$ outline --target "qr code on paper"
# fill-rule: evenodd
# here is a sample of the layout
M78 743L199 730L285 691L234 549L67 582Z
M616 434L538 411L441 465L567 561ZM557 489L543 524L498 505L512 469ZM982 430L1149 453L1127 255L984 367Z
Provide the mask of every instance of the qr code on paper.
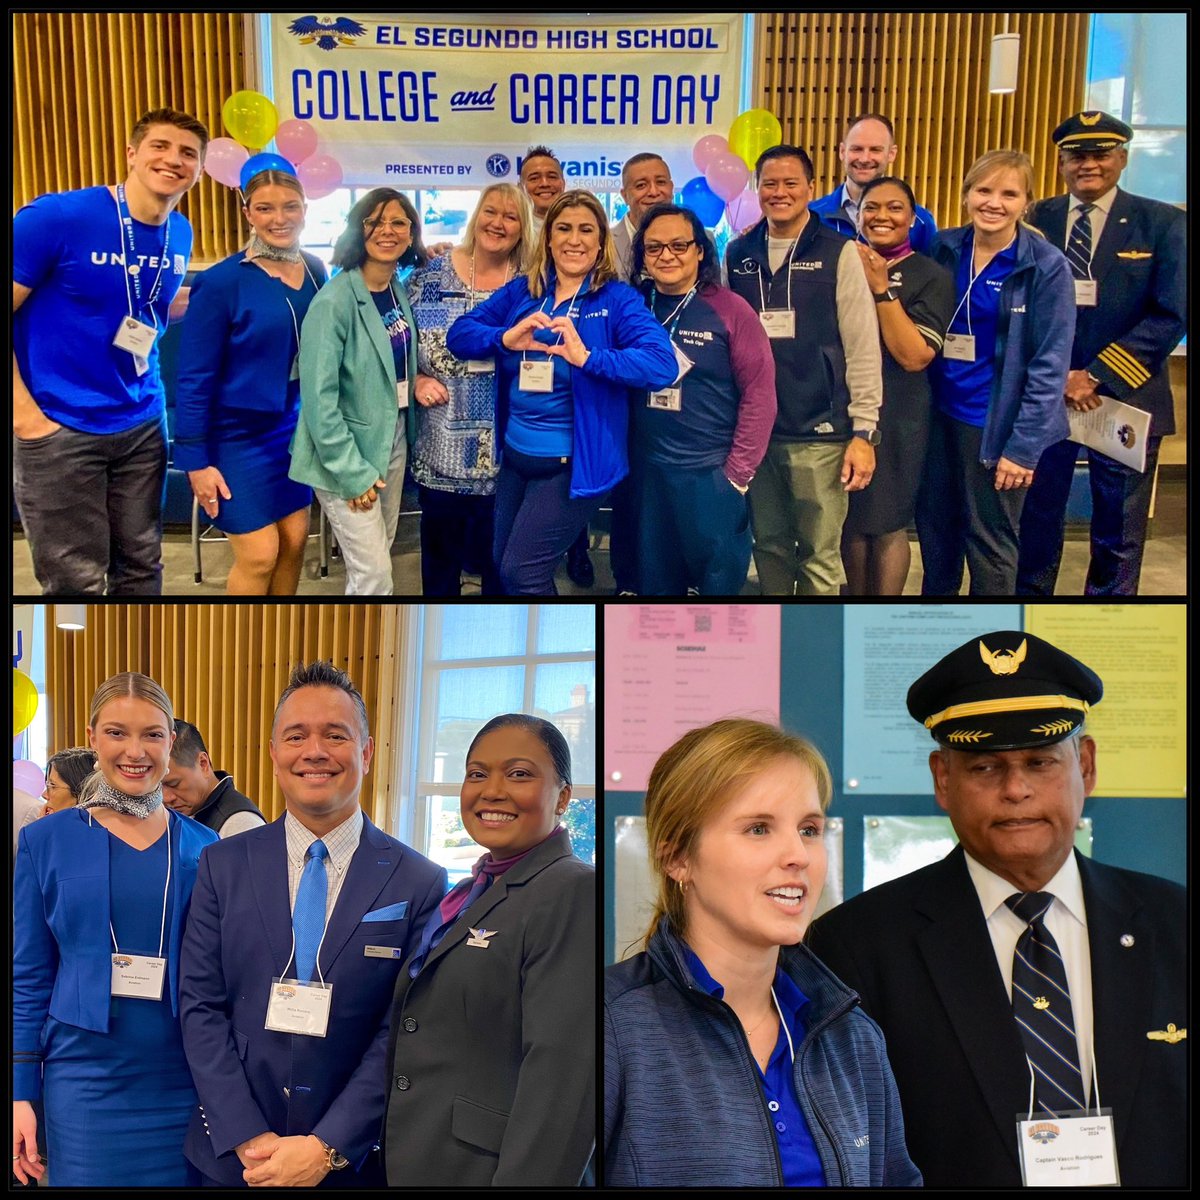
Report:
M712 616L708 612L694 615L694 632L701 633L707 633L712 631Z

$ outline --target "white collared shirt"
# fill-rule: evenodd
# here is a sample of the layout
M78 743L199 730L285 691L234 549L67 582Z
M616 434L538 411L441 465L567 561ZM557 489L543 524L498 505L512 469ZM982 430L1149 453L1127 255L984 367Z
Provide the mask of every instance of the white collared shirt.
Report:
M1091 202L1094 206L1089 214L1093 255L1099 242L1118 189L1115 185L1099 199ZM1069 195L1065 240L1063 246L1064 250L1069 239L1071 231L1078 217L1079 208L1086 202Z
M1081 880L1075 855L1072 851L1054 877L1038 891L1054 895L1054 900L1044 918L1045 925L1054 938L1065 964L1082 1075L1089 1095L1092 1089L1092 1048L1093 1040L1092 985L1090 967L1090 949ZM1013 961L1017 941L1028 925L1009 909L1005 901L1019 889L976 861L964 850L968 872L979 898L1004 985L1011 1002Z
M359 844L363 827L363 810L356 805L349 817L321 838L328 852L326 860L327 890L325 919L327 924L332 913L350 862ZM289 892L289 909L293 911L309 845L319 839L288 811L284 818L288 864Z

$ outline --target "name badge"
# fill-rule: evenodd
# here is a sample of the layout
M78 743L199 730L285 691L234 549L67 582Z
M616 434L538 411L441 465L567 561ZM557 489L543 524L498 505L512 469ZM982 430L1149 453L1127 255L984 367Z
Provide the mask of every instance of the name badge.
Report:
M767 310L759 314L761 323L769 338L773 339L782 338L790 338L795 336L795 310Z
M494 369L494 359L469 359L466 363L467 374L484 374L491 373Z
M404 409L408 407L409 403L409 381L405 379L397 382L396 389L397 404L399 409Z
M671 387L648 393L648 407L666 411L681 411L681 401L682 389L678 387Z
M371 957L389 959L398 959L402 957L403 952L401 948L382 946L376 946L368 945L364 947L364 957Z
M553 364L549 361L539 362L521 361L519 375L519 390L532 393L550 393L553 389Z
M1089 1114L1028 1119L1018 1118L1019 1154L1024 1185L1028 1187L1088 1187L1119 1186L1115 1139L1111 1110L1102 1108L1097 1115Z
M956 333L947 333L945 337L943 352L945 358L955 360L970 362L975 362L975 335Z
M265 1029L322 1038L326 1036L332 996L332 985L275 977L272 982L265 1023Z
M110 992L112 996L161 1000L166 969L166 958L116 953L111 956L112 963Z
M157 334L155 326L145 324L130 315L122 319L112 344L136 356L147 358L153 348Z
M695 364L679 347L673 343L673 347L678 369L678 373L675 382L678 385Z
M1098 302L1098 281L1094 279L1074 279L1075 300L1077 307L1095 307Z

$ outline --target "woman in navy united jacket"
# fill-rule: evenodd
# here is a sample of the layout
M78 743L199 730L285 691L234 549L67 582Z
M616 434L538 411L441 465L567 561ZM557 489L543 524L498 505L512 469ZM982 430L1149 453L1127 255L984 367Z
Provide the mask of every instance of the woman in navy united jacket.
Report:
M918 1186L922 1177L907 1154L899 1102L880 1029L858 1006L858 998L800 943L816 906L825 877L824 816L833 787L821 753L805 740L759 721L728 719L689 732L661 756L651 774L646 799L646 833L659 890L645 951L605 971L604 1183L618 1187L825 1186Z
M93 697L88 730L100 777L92 799L30 825L22 831L14 883L14 1173L22 1180L43 1175L42 1153L52 1160L55 1186L186 1186L199 1181L183 1157L183 1139L196 1097L183 1052L177 1003L181 939L201 851L217 838L214 832L163 807L161 788L174 738L171 702L154 680L127 672L105 681ZM147 974L161 982L161 991L134 995L121 984L126 973ZM45 1127L39 1129L31 1102L44 1097ZM159 973L144 959L166 961Z
M957 304L941 355L930 368L934 405L928 463L915 515L924 568L923 595L958 595L964 560L971 571L971 595L1012 595L1015 591L1020 513L1042 452L1068 435L1063 395L1074 334L1075 304L1071 273L1065 255L1021 219L1033 199L1033 172L1028 157L1018 151L1000 150L981 155L964 176L963 196L971 224L939 233L930 256L953 274Z
M496 359L498 379L495 445L501 450L497 489L494 552L505 593L555 595L553 572L559 559L596 512L606 492L628 473L629 389L659 388L674 381L678 368L669 338L632 288L620 280L603 209L590 193L570 190L557 199L548 212L530 270L453 323L446 336L447 349L462 359Z

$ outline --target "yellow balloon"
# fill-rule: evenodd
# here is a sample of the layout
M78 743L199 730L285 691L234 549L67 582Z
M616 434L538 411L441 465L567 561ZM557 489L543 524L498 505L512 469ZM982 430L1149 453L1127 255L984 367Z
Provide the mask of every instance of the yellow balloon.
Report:
M13 675L13 691L14 737L23 732L33 720L38 707L38 695L36 687L30 678L23 672L14 668Z
M278 125L278 114L274 104L263 94L250 90L242 90L231 95L224 104L222 111L224 125L234 139L248 149L257 150L265 146L273 136Z
M739 156L753 172L759 155L764 151L782 143L782 128L777 118L766 109L750 109L738 116L731 125L728 141L731 150Z

